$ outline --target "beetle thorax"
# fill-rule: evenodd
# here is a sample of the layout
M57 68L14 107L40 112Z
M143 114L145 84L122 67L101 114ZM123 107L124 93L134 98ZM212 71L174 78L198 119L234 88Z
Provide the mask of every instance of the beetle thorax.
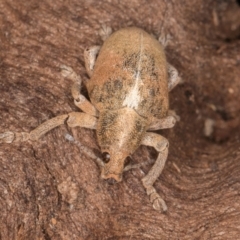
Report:
M107 110L101 113L100 114L97 128L97 132L98 142L101 148L102 152L108 152L110 155L110 160L104 167L102 171L102 178L114 178L118 181L120 181L126 157L133 153L138 147L141 143L142 138L146 131L147 125L147 120L138 115L133 109L129 108L124 108L117 110Z

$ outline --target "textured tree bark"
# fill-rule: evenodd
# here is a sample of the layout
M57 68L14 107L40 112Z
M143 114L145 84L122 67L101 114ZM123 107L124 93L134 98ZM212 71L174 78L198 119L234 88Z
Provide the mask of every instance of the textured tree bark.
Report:
M164 214L154 211L141 183L141 179L151 166L146 166L126 172L121 183L113 184L100 179L100 171L95 161L83 153L82 149L86 147L101 156L94 131L82 128L70 129L65 125L53 130L37 142L28 142L8 144L0 144L0 239L161 239L239 239L240 203L240 136L239 132L240 112L240 24L239 20L240 8L236 1L206 1L202 0L156 1L93 1L74 0L70 1L32 0L25 1L9 0L0 0L0 132L9 131L30 131L46 120L58 115L78 110L73 103L70 90L72 82L61 77L59 66L63 64L70 66L87 81L83 58L83 51L85 47L102 43L97 33L102 24L108 24L115 30L125 26L138 26L157 36L163 31L171 35L171 41L166 49L168 61L177 68L184 82L170 93L171 108L182 118L173 129L158 131L170 141L169 156L165 167L155 186L168 205L168 212ZM150 158L156 158L156 152L152 148L140 147L132 157L132 163L139 163ZM64 137L68 133L72 134L79 145L69 141Z

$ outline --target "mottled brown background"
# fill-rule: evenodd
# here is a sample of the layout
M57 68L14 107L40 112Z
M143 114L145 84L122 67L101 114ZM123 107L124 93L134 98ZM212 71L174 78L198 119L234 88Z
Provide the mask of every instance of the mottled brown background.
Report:
M184 82L173 90L170 97L171 106L182 119L173 129L161 131L170 141L170 154L165 168L155 185L158 191L166 201L169 209L165 215L153 210L140 180L151 166L124 173L123 183L111 184L99 178L100 171L95 162L81 153L79 147L67 141L64 136L69 132L83 145L92 149L101 156L94 131L79 128L72 130L64 126L55 129L42 138L39 142L0 144L0 240L41 239L51 240L102 239L240 239L240 151L239 128L240 116L240 12L239 1L172 0L168 1L154 0L91 1L75 0L62 1L42 0L0 0L0 133L7 130L18 131L30 131L44 121L57 115L76 110L70 92L71 82L61 77L59 69L60 64L70 65L82 76L83 80L87 80L83 59L83 49L94 44L102 44L97 32L102 23L109 25L115 30L125 26L138 26L157 36L162 29L173 37L167 49L168 61L178 69ZM156 158L156 153L152 148L140 147L132 157L132 162L141 162L148 158ZM215 122L213 134L208 138L203 134L205 119L211 119Z

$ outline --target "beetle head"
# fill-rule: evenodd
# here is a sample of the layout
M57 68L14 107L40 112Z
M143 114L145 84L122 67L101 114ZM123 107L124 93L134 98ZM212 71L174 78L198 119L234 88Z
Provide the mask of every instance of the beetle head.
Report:
M123 108L115 110L107 110L100 113L97 128L97 134L98 142L103 152L108 152L110 155L110 159L108 163L103 167L101 176L105 179L113 178L117 181L121 181L124 166L124 162L127 156L131 155L139 146L141 142L142 138L146 131L147 124L147 120L138 115L133 109L129 108Z

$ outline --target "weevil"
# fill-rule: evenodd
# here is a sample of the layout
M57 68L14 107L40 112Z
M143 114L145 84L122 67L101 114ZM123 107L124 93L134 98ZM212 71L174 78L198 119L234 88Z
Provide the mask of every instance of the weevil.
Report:
M25 132L5 132L0 135L0 142L11 143L15 141L37 140L46 133L52 129L66 122L69 127L74 127L78 126L96 130L97 140L102 152L107 152L110 156L110 160L106 163L102 163L101 176L104 179L112 178L119 182L122 178L122 174L124 170L125 159L130 155L141 145L145 145L153 147L157 150L158 156L150 171L142 178L142 182L145 189L150 198L154 209L166 211L167 207L165 202L156 191L153 185L163 170L168 154L169 143L167 139L156 133L150 132L161 129L172 128L176 122L176 116L169 111L169 91L173 89L178 83L180 78L176 69L167 62L164 49L166 41L163 38L159 41L140 28L132 27L123 28L113 33L109 27L106 27L101 30L102 39L105 40L102 47L98 46L87 48L84 52L86 70L90 78L86 83L86 87L89 95L90 101L81 93L82 79L69 67L61 66L62 74L74 81L71 91L75 105L83 112L71 112L51 119L45 122L29 133Z

